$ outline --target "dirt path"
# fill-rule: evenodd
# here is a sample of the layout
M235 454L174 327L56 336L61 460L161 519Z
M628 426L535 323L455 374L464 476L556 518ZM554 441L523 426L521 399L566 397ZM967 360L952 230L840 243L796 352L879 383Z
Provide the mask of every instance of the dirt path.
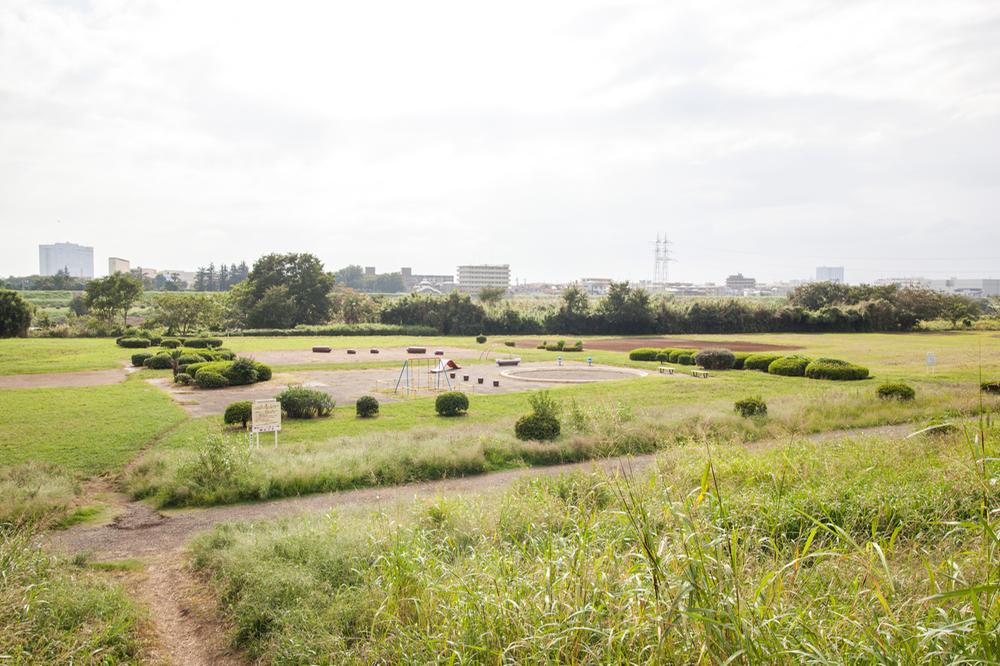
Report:
M123 367L109 370L57 373L28 374L0 376L0 389L57 388L67 388L99 386L116 384L125 381L129 371Z

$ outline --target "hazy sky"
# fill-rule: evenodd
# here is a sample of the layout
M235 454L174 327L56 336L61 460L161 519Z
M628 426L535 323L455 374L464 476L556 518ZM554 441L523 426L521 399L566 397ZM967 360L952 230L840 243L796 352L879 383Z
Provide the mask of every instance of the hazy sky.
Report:
M652 242L660 231L675 241L672 279L717 282L736 270L763 279L807 277L820 264L845 265L849 281L896 275L1000 277L1000 6L996 0L803 1L483 2L235 2L2 0L0 12L0 275L37 272L37 244L66 240L94 246L99 275L109 254L146 266L188 269L213 261L236 262L273 251L313 251L333 269L352 263L429 273L450 272L460 263L511 263L513 276L531 281L597 276L642 279L653 276Z

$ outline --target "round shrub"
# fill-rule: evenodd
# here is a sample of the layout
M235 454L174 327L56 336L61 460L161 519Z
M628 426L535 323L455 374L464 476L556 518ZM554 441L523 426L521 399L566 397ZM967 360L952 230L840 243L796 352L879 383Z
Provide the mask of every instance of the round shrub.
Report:
M225 376L219 373L204 369L199 371L195 378L195 382L198 387L204 389L214 389L226 387L229 383Z
M480 344L484 344L487 340L487 336L481 334L477 336L476 337L476 342Z
M438 415L448 417L458 416L467 412L469 405L468 397L462 392L453 391L443 393L438 395L435 402L435 409Z
M512 340L506 340L505 342L504 340L504 345L508 347L514 347L516 346L516 342Z
M555 416L544 414L532 413L523 416L516 421L515 428L515 434L518 439L523 440L549 441L555 439L560 434L561 428L559 420Z
M6 289L0 289L0 338L26 337L31 324L32 317L37 309L17 291Z
M335 405L333 399L327 394L321 391L298 386L293 386L288 388L276 397L286 415L290 418L308 419L320 417L326 417L331 415Z
M677 355L677 360L676 362L682 365L694 365L695 361L694 354L690 352L684 352Z
M127 337L118 340L118 345L124 348L146 348L150 347L150 339L139 337Z
M222 339L216 338L199 337L197 338L192 338L188 339L184 342L185 346L193 348L212 348L221 347L222 343Z
M236 356L235 352L227 349L220 348L216 348L209 352L203 352L203 353L212 355L213 360L235 360Z
M915 399L915 390L910 386L904 383L884 383L876 389L877 396L883 400L889 400L910 401Z
M735 356L732 351L725 349L706 349L698 352L694 358L696 364L701 367L707 370L724 370L733 369L735 362Z
M637 348L629 352L629 359L633 361L656 361L660 350L653 348Z
M145 360L155 355L150 352L139 352L131 355L131 362L133 366L138 367L143 367Z
M272 377L272 369L268 366L259 362L255 364L257 372L257 382L269 381Z
M245 429L247 425L252 419L252 403L249 401L238 401L227 406L224 415L224 423L230 425L240 424Z
M661 363L665 363L669 362L669 352L665 350L656 353L655 360Z
M230 384L235 386L252 384L256 382L258 378L258 374L255 360L246 357L242 357L230 362L226 362L230 364L222 373L228 380Z
M751 352L747 352L734 352L734 362L733 369L744 369L744 362L747 357L751 355Z
M765 353L753 353L744 358L743 365L743 369L752 370L759 370L766 373L771 363L777 359L781 358L781 354Z
M794 355L789 355L774 360L767 368L768 373L776 375L801 377L805 375L805 370L811 361L811 359L805 357Z
M357 399L356 406L356 412L358 417L365 418L370 418L378 415L380 406L378 400L372 396L365 395Z
M192 385L194 382L194 378L189 374L182 372L180 372L174 376L174 382L178 384L185 385Z
M991 381L983 382L980 387L982 392L992 394L1000 394L1000 380L993 380Z
M764 400L758 396L749 397L739 400L734 403L734 408L736 412L742 416L747 418L766 415L767 413L767 406Z
M808 364L805 371L805 376L810 378L846 381L867 379L869 373L869 369L838 359L820 358Z
M168 354L162 353L151 356L144 361L143 365L148 368L157 370L172 369L174 366L174 361Z
M185 353L176 357L178 365L188 365L205 362L205 359L199 354Z
M160 341L160 346L170 349L175 349L181 346L181 340L174 338L165 338Z

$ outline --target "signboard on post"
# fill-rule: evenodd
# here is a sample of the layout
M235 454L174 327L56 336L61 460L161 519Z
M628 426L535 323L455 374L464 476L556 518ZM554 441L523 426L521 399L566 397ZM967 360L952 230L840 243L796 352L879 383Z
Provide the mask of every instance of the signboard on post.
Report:
M259 433L264 432L274 432L276 447L278 442L278 433L281 429L281 405L276 399L264 399L262 400L255 400L252 404L252 418L251 433L255 436L257 445L259 445Z
M937 361L935 352L928 352L926 356L926 362L929 372L933 373Z

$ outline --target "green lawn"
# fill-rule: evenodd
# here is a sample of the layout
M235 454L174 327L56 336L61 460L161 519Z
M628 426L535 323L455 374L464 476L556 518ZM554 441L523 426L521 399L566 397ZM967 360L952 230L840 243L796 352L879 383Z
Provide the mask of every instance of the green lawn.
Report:
M124 349L117 346L113 339L97 338L9 338L0 340L0 375L30 374L68 372L109 369L119 367L128 362L132 350Z

